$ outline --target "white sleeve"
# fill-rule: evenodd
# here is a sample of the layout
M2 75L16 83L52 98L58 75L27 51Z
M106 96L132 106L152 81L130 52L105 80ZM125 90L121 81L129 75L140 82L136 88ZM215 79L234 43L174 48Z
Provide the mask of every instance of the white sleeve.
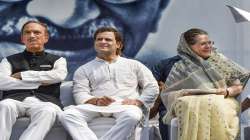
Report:
M32 70L21 72L21 76L23 81L35 82L39 82L49 84L57 83L62 81L66 78L67 74L67 66L66 59L62 57L61 56L54 64L54 66L52 70L46 71L34 71Z
M81 66L75 73L74 75L73 84L74 84L73 87L73 96L75 100L76 104L83 104L88 100L92 98L94 98L94 96L90 94L91 89L90 86L90 82L86 74L82 68L81 70Z
M138 99L143 102L143 104L147 107L151 107L153 104L159 93L159 87L157 82L153 76L153 75L149 69L147 67L140 63L138 63L137 68L137 73L138 83L141 89L141 94L139 98Z
M38 82L29 82L21 80L11 77L12 69L11 70L11 65L6 58L3 58L0 64L0 90L6 90L23 89L37 89L40 85L40 83Z

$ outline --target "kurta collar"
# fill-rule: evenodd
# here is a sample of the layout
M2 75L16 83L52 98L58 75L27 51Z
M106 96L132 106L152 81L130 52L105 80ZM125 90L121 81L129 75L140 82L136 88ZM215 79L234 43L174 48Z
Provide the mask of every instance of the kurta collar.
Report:
M109 62L98 57L97 58L96 56L95 61L102 62L109 63ZM120 58L120 56L119 56L110 63L113 63L117 62Z

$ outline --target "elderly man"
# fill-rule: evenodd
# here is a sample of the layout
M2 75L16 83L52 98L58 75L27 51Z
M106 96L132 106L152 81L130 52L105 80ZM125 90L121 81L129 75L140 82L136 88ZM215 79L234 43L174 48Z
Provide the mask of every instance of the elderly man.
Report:
M89 129L87 123L96 117L101 117L107 113L112 113L112 117L116 118L116 123L105 135L100 138L102 140L127 140L132 132L134 131L135 127L141 119L143 115L142 108L147 108L154 102L155 98L158 94L158 87L157 83L149 69L139 62L135 60L125 58L120 56L123 48L123 43L121 35L116 29L108 27L98 28L94 35L95 44L94 44L97 55L95 59L80 67L74 74L74 84L73 91L75 100L78 105L65 110L64 112L60 117L62 123L69 132L74 140L97 140L97 136ZM91 108L96 108L93 110L89 109Z
M59 98L60 83L67 75L66 61L64 58L48 53L44 51L44 44L48 42L49 37L48 30L46 25L37 21L28 21L23 25L21 33L21 41L25 44L26 48L23 52L9 56L3 59L0 64L0 90L2 90L0 105L0 140L9 140L12 128L18 117L26 116L30 117L31 121L27 129L22 134L19 140L43 140L55 121L57 113L61 111L60 107L61 105Z

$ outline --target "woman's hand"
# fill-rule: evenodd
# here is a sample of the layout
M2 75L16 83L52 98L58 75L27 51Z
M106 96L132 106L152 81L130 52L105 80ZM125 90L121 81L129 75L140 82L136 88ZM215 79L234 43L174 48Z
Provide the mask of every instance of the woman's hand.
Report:
M243 88L243 86L241 85L234 85L232 86L227 88L229 93L230 98L231 97L234 97L238 95L242 92Z
M234 97L238 95L242 92L243 88L243 85L242 87L241 83L239 79L236 79L233 83L233 85L227 88L229 92L229 96L230 96Z
M217 91L217 95L224 95L226 97L234 97L238 95L242 92L243 86L241 85L234 85L232 86L231 86L225 89L223 88L217 89L218 93Z

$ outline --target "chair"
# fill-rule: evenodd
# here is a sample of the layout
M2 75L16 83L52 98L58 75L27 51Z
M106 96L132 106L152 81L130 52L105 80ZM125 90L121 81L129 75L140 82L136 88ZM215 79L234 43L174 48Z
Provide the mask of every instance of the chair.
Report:
M178 138L178 118L173 118L171 121L170 136L170 140L177 140Z

